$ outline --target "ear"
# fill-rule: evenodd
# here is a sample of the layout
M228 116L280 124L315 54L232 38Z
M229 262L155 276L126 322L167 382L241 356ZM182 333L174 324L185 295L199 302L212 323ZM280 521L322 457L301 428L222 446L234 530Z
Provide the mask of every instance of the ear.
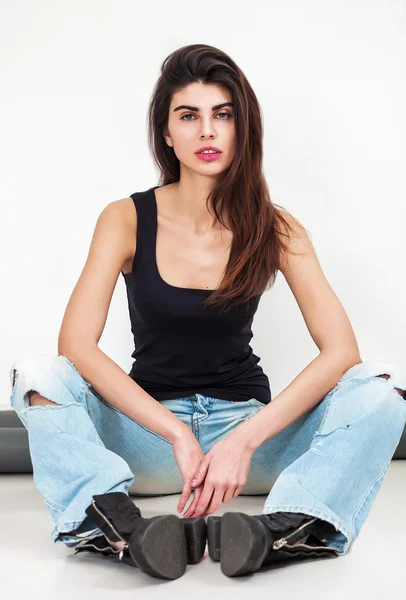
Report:
M172 141L167 127L166 126L163 132L163 136L168 146L173 147Z

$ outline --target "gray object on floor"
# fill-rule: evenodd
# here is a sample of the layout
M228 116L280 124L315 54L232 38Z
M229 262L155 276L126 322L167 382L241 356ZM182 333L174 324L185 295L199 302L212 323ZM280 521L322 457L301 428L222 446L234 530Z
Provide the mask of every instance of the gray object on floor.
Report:
M2 410L0 413L0 473L32 473L33 469L29 451L28 433L14 410ZM393 457L393 459L406 459L406 426Z

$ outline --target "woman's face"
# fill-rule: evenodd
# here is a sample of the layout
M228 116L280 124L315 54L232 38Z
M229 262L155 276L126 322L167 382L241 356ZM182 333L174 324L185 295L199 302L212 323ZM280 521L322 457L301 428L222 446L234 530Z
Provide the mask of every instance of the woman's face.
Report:
M231 94L226 90L214 84L204 84L196 82L175 93L172 97L169 109L168 125L164 132L164 137L168 145L172 147L181 164L181 171L186 168L202 175L216 176L229 167L234 156L236 135L233 106L227 105L220 108L213 109L213 107L227 103L232 103ZM214 146L222 152L216 155L216 160L204 160L195 153L203 146Z

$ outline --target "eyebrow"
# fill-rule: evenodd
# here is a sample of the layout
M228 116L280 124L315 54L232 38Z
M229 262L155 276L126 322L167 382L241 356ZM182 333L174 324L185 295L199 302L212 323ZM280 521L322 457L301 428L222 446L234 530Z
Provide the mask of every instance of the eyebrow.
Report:
M192 111L199 112L199 108L194 106L186 105L180 105L173 110L173 112L183 109L189 110ZM229 106L233 107L234 106L232 102L226 102L213 106L212 109L214 111L224 107Z

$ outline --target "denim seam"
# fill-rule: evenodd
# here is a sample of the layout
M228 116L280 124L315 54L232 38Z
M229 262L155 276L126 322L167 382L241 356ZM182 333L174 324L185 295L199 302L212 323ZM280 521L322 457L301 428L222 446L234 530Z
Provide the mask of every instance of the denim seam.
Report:
M83 520L80 521L67 521L57 525L59 531L59 528L65 526L69 525L69 526L77 524L78 527L83 521ZM64 532L59 532L62 533L67 533L71 530L69 529L68 531Z
M257 407L253 405L252 404L254 410L248 413L243 415L240 420L242 421L246 421L248 420L257 414L261 409L260 407Z
M197 413L194 413L192 415L192 431L196 439L199 441L200 428L199 423L200 419L199 416L193 417L195 416L193 415Z
M322 420L317 431L314 435L318 435L321 430L327 418L331 405L333 397L338 390L338 385L340 384L338 384L328 393L331 394L326 406L325 409Z
M354 532L356 532L355 521L358 514L364 505L367 499L376 483L384 477L388 469L391 459L389 459L381 473L371 484L364 497L361 501L359 506L356 511L353 517L352 522L354 530Z
M63 514L64 510L56 507L47 500L44 498L45 501L48 506L54 510L62 514Z

